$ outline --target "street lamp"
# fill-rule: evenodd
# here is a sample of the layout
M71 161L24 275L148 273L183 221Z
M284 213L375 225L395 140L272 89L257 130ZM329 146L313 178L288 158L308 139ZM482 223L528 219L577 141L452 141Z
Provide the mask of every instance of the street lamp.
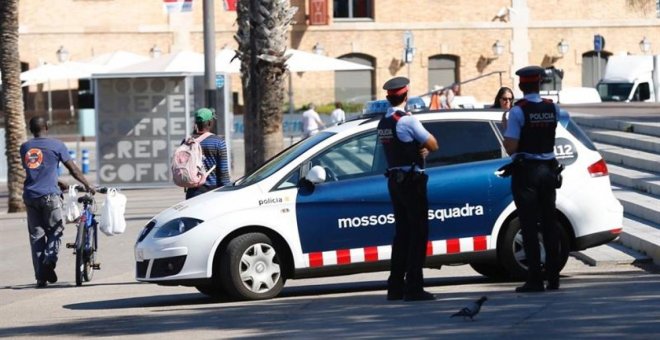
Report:
M561 40L557 45L557 50L560 56L562 56L562 57L568 52L569 48L569 44L563 39L561 39Z
M319 42L317 42L313 47L313 52L318 55L324 55L325 52L324 49L323 45Z
M67 50L62 46L60 46L58 50L56 52L57 57L59 62L62 63L68 61L70 55L68 50Z
M496 40L496 41L492 46L492 51L495 56L498 57L503 54L504 49L504 45L498 40Z
M647 54L651 49L651 42L644 36L642 40L639 43L640 50L645 54Z
M162 55L162 51L155 43L149 51L149 53L152 59L160 57Z

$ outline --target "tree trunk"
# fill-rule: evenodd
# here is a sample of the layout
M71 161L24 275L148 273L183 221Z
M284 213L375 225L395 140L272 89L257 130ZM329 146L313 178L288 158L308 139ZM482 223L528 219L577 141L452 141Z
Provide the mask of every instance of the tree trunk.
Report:
M15 212L24 211L25 207L22 199L23 189L23 183L25 179L25 172L22 167L20 155L20 146L26 139L26 128L20 78L21 71L19 54L18 11L18 0L0 0L0 71L2 75L2 107L5 119L6 153L8 167L8 179L7 183L9 192L8 203L8 212Z
M235 38L239 45L238 56L241 61L241 73L244 103L246 108L244 118L245 160L245 174L251 172L283 149L282 112L284 97L284 79L286 69L284 53L287 47L288 30L297 7L290 7L288 0L239 0L237 8L238 31Z

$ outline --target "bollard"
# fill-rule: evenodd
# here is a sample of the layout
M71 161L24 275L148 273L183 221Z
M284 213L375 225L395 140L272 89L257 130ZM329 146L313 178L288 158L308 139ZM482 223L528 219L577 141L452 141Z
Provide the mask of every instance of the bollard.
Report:
M70 157L74 162L74 163L78 164L77 159L77 155L75 150L68 150L68 151Z
M89 150L85 149L83 149L82 152L82 173L84 174L88 174L90 165L89 160Z

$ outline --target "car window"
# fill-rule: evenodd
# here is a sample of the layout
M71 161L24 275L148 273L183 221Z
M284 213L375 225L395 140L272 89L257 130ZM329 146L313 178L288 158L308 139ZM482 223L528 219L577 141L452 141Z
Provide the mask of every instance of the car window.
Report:
M258 182L271 175L320 142L332 136L335 133L330 133L324 131L304 139L284 150L263 164L260 168L248 175L242 180L235 185L239 186L246 186Z
M326 172L326 182L338 181L377 174L384 174L386 167L386 161L382 149L376 142L377 140L375 130L371 132L354 136L346 140L332 146L313 157L290 175L275 188L278 189L284 189L296 186L299 180L312 167L318 165L323 167Z
M506 156L498 139L496 128L488 121L441 121L424 123L425 128L434 135L438 142L439 146L438 150L429 154L427 158L427 167L431 167L456 164L502 158Z

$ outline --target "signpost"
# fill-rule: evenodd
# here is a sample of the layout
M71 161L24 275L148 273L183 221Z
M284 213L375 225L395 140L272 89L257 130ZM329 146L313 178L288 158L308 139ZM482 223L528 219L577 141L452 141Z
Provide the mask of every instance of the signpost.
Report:
M413 61L415 50L413 33L410 31L405 31L403 37L404 48L403 53L403 61L408 65L407 68L408 77L410 80L410 65Z
M597 54L597 78L595 82L593 83L597 83L599 80L600 82L601 74L601 51L604 49L605 45L605 41L602 35L598 34L594 35L594 50Z

